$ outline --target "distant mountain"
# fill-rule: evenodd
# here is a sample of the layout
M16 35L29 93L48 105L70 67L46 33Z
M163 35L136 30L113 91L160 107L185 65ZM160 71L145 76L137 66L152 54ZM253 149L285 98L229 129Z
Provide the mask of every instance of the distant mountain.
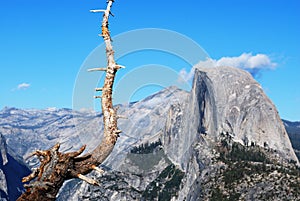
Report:
M8 149L6 144L5 139L1 133L0 134L0 200L16 200L21 194L24 189L21 180L24 176L26 176L31 173L30 172L29 168L24 163L21 158L17 157L12 151Z
M300 160L300 122L293 122L285 120L283 120L283 122L285 126L287 132L291 141L292 145L299 160Z
M8 146L13 148L17 154L25 157L37 149L46 149L58 142L62 143L61 150L63 151L78 150L83 144L87 144L87 151L91 151L101 141L103 128L102 115L91 111L80 112L69 109L57 109L53 108L42 110L23 110L15 108L11 108L5 107L0 113L0 132L6 137ZM169 110L169 106L178 102L182 101L187 97L188 93L175 87L169 87L139 102L132 103L125 105L119 105L118 113L127 119L119 119L119 127L123 132L116 145L113 156L120 157L127 152L137 143L153 142L158 139L164 128L166 119L161 117L166 117ZM35 164L36 160L28 159L27 161L32 168ZM114 165L115 160L111 160L111 165Z
M141 101L124 105L119 105L118 113L128 119L119 119L119 127L123 132L117 143L113 152L101 167L106 171L103 175L93 172L87 176L99 180L100 186L92 186L79 180L72 180L66 183L61 190L57 200L239 200L295 200L300 197L300 193L298 189L300 173L295 166L298 162L283 124L278 115L276 108L266 96L257 82L252 78L250 74L238 69L226 67L207 69L196 69L192 92L189 93L173 87L165 89ZM26 156L36 149L46 149L58 142L62 142L61 149L65 151L77 149L83 144L88 144L87 151L91 151L99 142L102 136L102 114L74 111L67 109L23 110L13 108L4 108L0 113L0 131L5 137L9 146L19 155ZM32 167L36 166L37 158L29 158L26 162Z
M102 114L98 114L93 112L85 112L73 111L69 109L54 109L54 108L42 110L23 110L15 108L4 108L0 113L0 131L4 134L7 139L8 146L14 147L15 152L25 157L37 149L46 149L58 142L62 143L61 150L68 151L77 149L84 144L87 144L87 151L91 151L100 141L102 137ZM175 87L169 87L139 102L119 106L118 113L127 119L119 119L119 127L123 132L117 143L113 152L107 161L104 163L105 169L117 171L128 168L124 164L133 162L125 158L131 149L142 144L157 142L163 133L170 105L183 101L187 97L188 93ZM145 174L148 174L148 179L145 175L140 178L143 182L150 182L165 168L171 164L167 159L163 152L158 151L157 157L154 161L152 156L152 162L143 164L145 170ZM89 188L89 185L74 180L65 185L64 192L58 199L65 200L79 199L78 194L70 190L76 187L81 188ZM26 161L31 167L35 167L37 162L36 158L30 158ZM116 176L114 172L112 177L120 177L121 180L127 179L122 172ZM106 191L108 197L114 194L115 190L110 192ZM138 173L139 171L131 168L130 172ZM151 167L159 164L154 172ZM136 154L132 154L133 160ZM128 192L130 192L131 187L129 187Z

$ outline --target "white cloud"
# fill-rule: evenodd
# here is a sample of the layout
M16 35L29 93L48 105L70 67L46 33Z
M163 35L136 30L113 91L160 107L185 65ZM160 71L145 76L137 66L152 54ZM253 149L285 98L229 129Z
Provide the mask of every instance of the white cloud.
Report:
M194 70L193 69L189 72L187 72L185 68L183 69L181 69L179 73L178 83L179 81L179 83L183 83L188 81L192 79L194 74Z
M22 83L17 86L17 90L23 90L28 89L31 85L28 83Z
M237 57L223 57L218 60L213 60L215 59L208 58L204 61L201 61L192 68L190 72L188 72L184 69L182 69L179 73L179 80L180 82L184 81L188 81L192 79L193 78L194 70L195 67L208 67L206 68L212 67L225 66L229 66L243 69L249 71L254 77L263 69L274 69L277 65L276 63L272 62L268 55L262 54L260 54L252 55L252 53L244 53Z
M252 55L252 53L243 53L243 54L237 57L224 57L214 62L216 62L216 66L230 66L239 68L244 69L271 69L275 68L277 64L270 61L272 60L265 54L260 54Z

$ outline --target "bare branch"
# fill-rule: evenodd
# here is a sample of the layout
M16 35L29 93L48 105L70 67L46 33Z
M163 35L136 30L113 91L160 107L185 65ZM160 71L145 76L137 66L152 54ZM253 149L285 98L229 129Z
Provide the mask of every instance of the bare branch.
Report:
M96 181L93 179L92 179L80 174L78 174L78 178L92 185L94 185L99 186L100 184Z
M90 10L90 12L95 13L101 12L105 12L107 10L99 9L93 9L95 10Z
M88 69L88 72L99 71L105 71L108 69L106 68L91 68L93 69ZM102 35L101 34L101 36L102 36Z
M74 158L80 155L81 154L82 154L86 147L86 145L83 145L78 151L67 153L65 154L72 158Z
M128 119L128 117L120 115L117 115L117 118L120 119Z
M95 91L103 91L103 88L95 88Z
M109 14L113 17L114 17L114 15L110 10Z
M123 68L124 70L125 66L117 64L116 67L118 69L119 69Z
M28 182L32 180L38 176L39 170L36 168L34 168L32 173L31 174L27 176L22 178L22 183L24 183Z
M97 167L98 166L92 165L92 169L93 169L97 172L101 174L104 173L104 169L103 171L102 169Z

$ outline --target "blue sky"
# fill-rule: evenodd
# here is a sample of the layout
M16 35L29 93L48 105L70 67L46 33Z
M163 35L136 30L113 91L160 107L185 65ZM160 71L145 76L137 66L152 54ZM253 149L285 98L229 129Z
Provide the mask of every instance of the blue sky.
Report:
M300 120L300 36L300 0L264 0L233 0L229 1L221 0L202 0L178 1L164 0L140 1L136 0L120 1L116 0L112 10L116 16L110 20L111 32L113 36L135 29L150 28L158 28L175 31L187 36L199 44L209 55L216 62L228 57L234 62L240 60L243 56L249 59L258 59L257 55L263 55L265 59L270 59L265 65L257 65L258 69L262 68L256 78L278 109L281 117L290 120ZM72 101L74 85L80 68L88 56L103 40L98 37L101 15L89 13L89 9L104 8L106 0L95 0L0 0L0 108L7 106L22 108L72 107ZM127 67L121 75L131 71L138 65L156 63L166 65L167 56L150 51L145 55L134 54L122 60ZM169 65L174 65L174 70L178 71L182 68L188 68L184 62L173 59ZM148 86L143 93L152 93Z

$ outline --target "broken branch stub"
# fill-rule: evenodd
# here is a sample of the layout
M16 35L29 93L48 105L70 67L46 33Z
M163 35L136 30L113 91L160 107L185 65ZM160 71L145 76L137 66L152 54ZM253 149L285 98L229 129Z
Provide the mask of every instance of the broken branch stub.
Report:
M117 126L117 120L118 118L116 109L113 107L112 98L113 85L114 83L116 72L124 66L116 64L114 57L114 52L112 47L108 21L111 14L111 8L114 0L108 0L106 10L91 10L91 12L103 12L102 29L102 35L106 46L107 68L102 68L90 69L90 71L105 71L106 75L103 87L94 89L102 92L102 96L97 96L94 98L101 98L104 127L104 137L98 146L90 153L80 156L86 148L86 146L81 147L78 151L67 153L63 153L59 152L60 144L57 144L48 150L42 151L37 151L32 154L38 156L40 160L40 167L36 169L33 173L28 176L23 178L24 183L31 181L31 183L25 186L26 192L21 195L17 200L37 200L44 201L55 200L58 191L66 180L74 178L79 178L93 185L99 185L98 181L89 178L84 175L94 170L100 173L104 172L98 166L109 156L113 149L118 137L121 132Z

